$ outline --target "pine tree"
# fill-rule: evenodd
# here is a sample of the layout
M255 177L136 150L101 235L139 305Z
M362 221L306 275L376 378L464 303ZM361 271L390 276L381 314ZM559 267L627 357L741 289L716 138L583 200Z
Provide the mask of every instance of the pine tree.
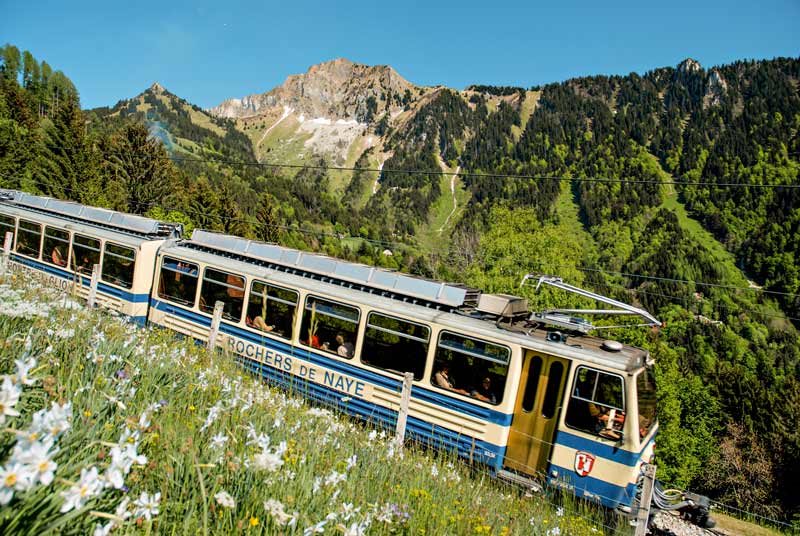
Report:
M87 185L97 181L100 165L100 159L87 136L84 116L80 109L76 100L67 100L58 110L53 118L53 122L45 131L45 137L42 149L38 159L35 174L38 189L43 193L54 197L71 199L92 204L97 201L87 189Z
M122 186L124 191L126 210L138 214L144 214L151 206L163 202L168 196L176 179L176 171L165 149L158 140L150 138L146 127L138 123L130 123L111 138L109 150L105 155L105 161L108 171Z

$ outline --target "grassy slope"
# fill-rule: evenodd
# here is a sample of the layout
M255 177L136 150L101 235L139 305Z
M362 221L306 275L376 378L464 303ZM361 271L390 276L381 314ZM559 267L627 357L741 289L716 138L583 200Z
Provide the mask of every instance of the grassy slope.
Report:
M453 196L450 189L451 175L443 175L439 177L441 194L432 206L426 224L417 228L417 237L422 248L426 251L441 251L445 249L451 232L460 217L469 198L469 194L464 187L461 179L456 177L455 184L456 209L454 213ZM455 172L457 168L451 168L441 163L443 170L449 172Z
M261 162L279 162L285 164L297 165L306 163L310 154L304 145L305 141L311 138L312 134L299 132L299 122L291 115L274 127L266 136L257 148L257 156ZM247 131L248 136L253 140L254 148L264 134L264 130ZM265 129L270 127L266 124Z
M520 114L521 123L519 127L515 126L512 126L512 133L514 139L518 141L527 124L528 121L535 110L541 93L540 91L526 91L526 97L521 107Z
M65 298L44 294L40 288L0 281L3 306L0 311L0 373L15 374L15 359L35 356L38 362L29 374L34 384L25 387L16 408L22 415L5 420L6 433L0 436L0 450L7 458L13 444L26 438L33 413L56 402L72 404L71 428L57 439L58 452L49 456L58 464L52 484L37 484L25 491L16 490L10 504L0 507L0 532L5 534L34 533L88 534L100 523L114 522L112 514L124 498L137 499L144 493L160 493L159 513L148 521L129 504L130 519L115 518L123 526L114 533L198 533L301 534L303 529L325 521L324 534L356 533L360 526L367 534L543 534L557 525L563 534L593 534L600 523L589 520L585 509L567 504L566 514L558 515L547 497L526 498L518 491L435 453L409 448L401 455L391 445L390 437L266 386L239 372L224 354L210 359L199 345L174 339L170 332L140 330L100 312L89 311L77 304L68 310L57 307ZM97 468L101 479L108 474L114 445L132 448L147 460L138 460L123 477L127 489L101 488L88 493L84 504L62 515L63 493L82 478L81 469ZM284 520L265 500L279 501L288 515ZM225 508L217 495L225 491L236 503ZM296 526L285 524L293 516Z

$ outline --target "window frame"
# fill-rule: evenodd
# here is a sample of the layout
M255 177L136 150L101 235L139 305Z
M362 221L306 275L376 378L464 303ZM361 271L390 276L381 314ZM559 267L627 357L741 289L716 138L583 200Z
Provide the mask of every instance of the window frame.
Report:
M69 270L72 250L72 233L68 230L49 225L45 225L44 228L42 242L42 261L50 265L58 267L65 270ZM49 238L65 244L66 244L66 250L65 265L60 265L51 261L53 256L45 254L45 244ZM62 233L66 233L68 239L64 240L63 238L48 234L48 230L54 230Z
M196 300L198 309L204 314L213 316L214 305L205 304L205 310L201 303L206 280L215 285L238 290L241 290L242 294L240 298L240 309L238 318L226 313L223 307L222 319L238 324L242 322L242 318L245 313L245 295L247 291L247 276L223 270L214 265L206 265L204 269L201 277L198 277L199 285L199 293ZM226 282L206 277L210 269L211 270L225 275ZM242 280L242 287L236 287L227 282L228 276L233 276ZM232 301L227 303L232 305Z
M2 229L6 229L10 227L12 235L11 245L15 247L10 248L16 252L15 243L17 232L17 217L7 214L0 214L0 218L8 218L11 222L11 226L7 223L0 221L0 248L4 247L5 243L5 235L7 231Z
M260 334L269 334L289 340L293 340L296 316L300 301L301 296L299 291L295 289L272 284L273 283L258 279L251 279L248 290L246 303L243 312L246 327ZM287 335L280 334L274 330L268 331L261 330L246 322L250 308L251 302L251 298L254 294L262 299L271 300L285 305L294 307L293 321L291 323L291 332ZM265 294L253 291L256 284L263 285L267 291L269 287L294 294L295 298L294 303L279 297L271 297L268 292Z
M194 262L165 255L161 257L158 275L159 279L156 288L156 295L160 298L179 305L194 309L198 301L198 294L200 277L199 272L199 264ZM191 302L185 302L174 297L162 293L160 289L163 270L184 275L195 279L195 284L194 295ZM166 265L168 260L173 261L176 266L179 264L185 264L189 266L194 266L195 274L192 276L192 270L181 270L170 267Z
M14 252L29 258L38 260L41 259L43 235L43 224L35 221L18 218L17 223L14 245ZM28 233L35 233L31 230L22 228L23 223L27 224L31 224L39 227L39 233L38 231L39 239L38 252L36 256L33 256L27 253L19 251L19 238L21 231Z
M133 288L136 270L137 249L134 247L117 243L110 241L106 241L103 245L103 252L101 268L101 280L105 283L125 289L129 289ZM105 268L106 260L109 256L115 258L120 258L133 261L130 285L128 287L106 278L106 272ZM133 254L133 258L124 257L113 252L108 251L109 246L131 250Z
M102 275L103 251L104 240L93 236L81 234L77 232L73 232L71 237L70 248L70 257L72 260L74 266L72 268L74 272L82 274L86 276L91 276L92 272L92 266L88 266L88 271L83 271L77 263L75 251L76 246L76 239L81 238L96 241L98 242L98 248L83 244L77 244L79 248L87 249L91 251L96 251L98 254L97 264L101 267L100 271Z
M509 375L513 354L512 348L506 345L458 332L443 329L438 332L438 338L433 353L431 374L428 380L430 386L452 395L459 395L475 402L482 402L491 406L499 406L504 402L506 389L508 385ZM505 366L505 374L501 388L491 392L495 395L496 403L484 401L468 393L466 394L451 390L437 385L434 379L437 366L437 355L440 347L444 350L462 354L484 361L491 364ZM505 350L506 357L505 361L495 356L478 352L465 347L442 344L442 338L447 335L453 336L493 346ZM455 389L463 389L457 385Z
M624 375L618 373L612 372L584 364L580 364L576 368L572 378L566 410L563 412L565 425L571 429L597 436L600 434L596 431L583 428L574 424L572 412L574 401L578 401L585 405L588 410L588 404L594 404L605 409L625 412L625 423L628 420L630 411L625 409L627 407L626 386ZM600 383L600 374L604 374L610 377L618 379L621 385L621 402L622 408L611 406L594 399L597 395L597 390ZM582 369L597 373L597 378L592 389L592 398L586 398L582 396L574 396L578 387L579 375ZM624 423L621 429L613 428L616 432L622 432L624 429ZM577 411L583 412L583 407Z
M341 302L325 297L310 293L305 296L304 303L300 320L300 328L298 334L298 340L299 344L308 348L328 353L343 359L351 360L355 358L357 353L356 350L361 323L362 312L360 307ZM327 302L342 307L356 310L356 320L325 312L319 313L352 324L356 327L353 333L354 341L352 342L353 346L353 355L348 357L337 354L337 349L319 347L315 347L303 338L303 328L305 324L307 311L313 310L309 306L309 300L313 299Z
M369 310L366 315L365 326L362 338L362 344L359 359L361 363L374 369L394 375L402 375L406 372L415 372L411 370L402 371L394 369L385 368L363 360L364 356L364 349L367 339L367 330L372 329L424 344L425 348L424 360L422 368L418 379L415 374L414 381L423 381L425 377L425 372L429 358L431 346L433 330L429 325L418 322L405 319L390 315L378 310ZM380 316L388 319L413 325L427 330L427 338L425 339L379 326L370 323L370 318L374 315Z

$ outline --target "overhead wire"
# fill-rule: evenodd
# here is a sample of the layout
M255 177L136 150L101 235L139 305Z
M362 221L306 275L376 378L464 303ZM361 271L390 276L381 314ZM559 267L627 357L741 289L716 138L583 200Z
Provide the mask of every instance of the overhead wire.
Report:
M303 169L333 171L366 172L384 174L390 173L412 175L455 176L474 178L504 179L521 179L546 181L603 183L643 185L702 186L734 188L800 189L800 184L733 182L719 182L707 180L664 180L660 178L646 179L621 179L602 177L581 177L504 173L495 173L397 168L384 168L338 166L318 164L297 164L278 162L237 160L228 158L190 157L167 155L162 156L143 153L135 153L146 158L188 163L215 163L233 166L284 169ZM131 151L104 150L100 152L108 155L121 154L130 154ZM70 148L59 148L64 152L79 152L82 150Z
M348 235L342 236L338 233L331 233L276 224L267 224L254 219L238 218L216 214L210 214L183 208L169 206L158 203L149 203L129 201L133 205L150 208L160 208L166 211L175 211L190 215L200 215L214 218L220 221L228 221L244 223L250 225L257 225L316 236L330 237L342 241L347 239L375 244L383 247L390 246L400 249L412 249L417 246L411 244L356 237ZM800 297L800 294L771 291L760 288L718 284L699 281L670 278L623 272L565 264L563 267L587 272L602 273L609 275L617 275L625 277L686 284L731 290L755 292L790 297ZM54 185L40 181L25 181L32 184L54 187L66 192L80 193L74 189L58 185ZM757 315L800 322L800 319L784 315L776 315L754 311L750 311ZM647 292L618 285L614 288L647 294ZM670 297L686 302L690 299L667 295L662 297ZM486 258L500 259L500 257L489 257L483 256L484 262ZM421 252L430 254L435 252L422 250ZM731 309L720 304L719 306L727 309Z

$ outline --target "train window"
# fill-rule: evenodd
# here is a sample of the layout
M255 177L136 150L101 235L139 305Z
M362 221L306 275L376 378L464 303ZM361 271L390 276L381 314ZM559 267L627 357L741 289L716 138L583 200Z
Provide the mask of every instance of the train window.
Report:
M5 238L7 233L10 232L13 236L15 232L15 219L10 216L0 215L0 247L3 247L5 243ZM12 245L13 243L13 238L12 239Z
M207 313L213 313L216 301L224 302L223 318L237 322L241 321L243 306L245 283L244 277L210 268L205 268L199 303L200 310Z
M103 260L102 279L105 281L124 288L131 288L134 274L134 270L136 251L132 248L126 247L106 242Z
M555 415L558 401L558 396L562 380L564 369L564 365L560 362L556 361L551 363L545 395L542 407L542 417L549 419Z
M17 238L16 251L21 254L38 259L41 247L41 225L36 223L24 220L19 220L19 226Z
M348 358L353 358L360 315L358 308L310 296L306 300L304 315L300 335L300 342L304 345L324 350Z
M100 264L101 248L100 240L81 235L75 234L73 238L72 255L72 264L76 271L87 274L91 274L93 269L94 264Z
M168 257L164 257L161 270L158 289L158 296L191 307L194 305L198 278L198 265L173 258Z
M533 356L530 361L524 394L522 404L522 410L528 413L532 411L534 406L543 362L542 358L539 356Z
M270 285L260 281L252 281L246 318L247 325L262 331L267 331L285 338L291 338L299 296L297 292Z
M429 343L430 327L386 316L372 311L368 316L361 356L361 361L371 366L399 374L412 371L415 381L423 378Z
M571 427L592 433L598 433L606 437L617 439L625 421L625 412L623 380L620 376L585 367L579 367L576 372L566 416L566 424Z
M47 226L46 225L45 230L43 253L43 260L48 263L65 268L68 264L69 243L70 239L69 233L70 232Z
M652 428L656 421L656 385L654 375L652 370L643 370L637 377L637 397L640 438L644 438Z
M506 347L448 332L441 332L434 360L434 375L432 379L433 385L493 404L499 404L502 399L506 381L510 356L510 350Z

